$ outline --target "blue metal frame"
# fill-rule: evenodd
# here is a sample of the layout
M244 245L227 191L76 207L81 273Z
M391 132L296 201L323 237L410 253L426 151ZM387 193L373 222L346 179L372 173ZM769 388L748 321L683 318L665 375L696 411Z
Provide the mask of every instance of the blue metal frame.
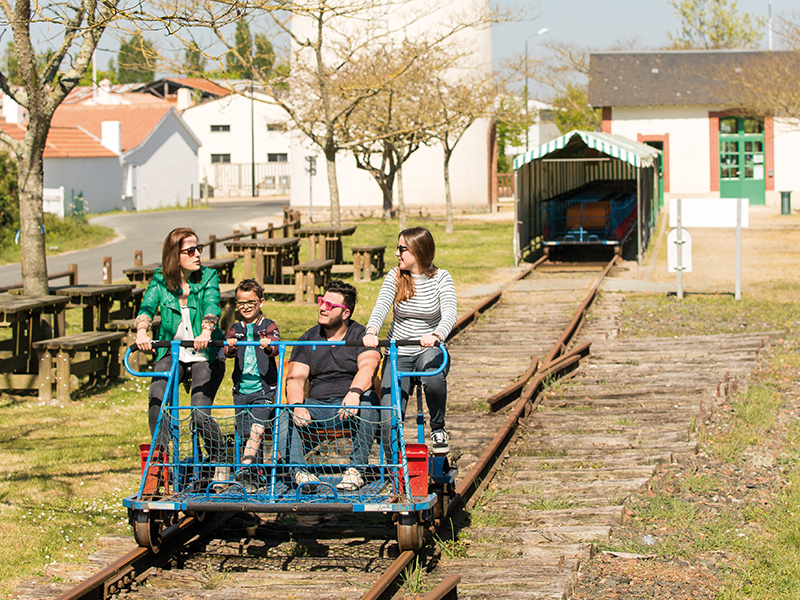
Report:
M124 363L128 372L137 377L166 377L168 382L138 491L123 500L123 505L134 510L188 511L241 510L264 512L304 511L309 512L400 512L429 510L436 503L436 494L419 497L412 497L401 409L401 395L400 378L433 376L442 372L450 360L446 348L442 344L443 361L439 370L423 372L399 372L397 366L398 349L394 340L389 343L389 367L394 375L391 381L391 407L373 407L391 413L391 462L370 466L379 469L379 478L354 493L339 492L335 485L337 478L322 478L315 493L304 493L303 486L294 487L282 481L280 470L300 466L289 463L277 464L281 422L277 415L290 409L283 402L284 361L287 347L294 346L346 345L346 341L289 341L273 342L278 348L278 382L275 403L267 406L275 409L276 416L272 433L272 461L268 468L269 490L249 493L243 484L228 480L226 489L217 493L212 492L215 481L207 481L204 489L196 490L187 484L187 477L199 480L200 471L220 466L242 466L238 433L233 465L223 465L202 461L197 432L193 433L191 458L182 460L180 453L180 424L177 418L171 420L168 446L171 450L165 463L154 459L163 415L190 411L192 406L179 406L178 360L180 341L172 341L170 345L173 359L171 371L145 373L134 371L129 364L130 349L125 353ZM161 499L146 499L144 491L147 478L152 465L166 469L171 490ZM237 342L243 346L260 346L260 342ZM234 409L238 405L217 405L218 409ZM400 486L398 471L402 474L402 495L398 493ZM379 448L378 455L385 461L383 450Z

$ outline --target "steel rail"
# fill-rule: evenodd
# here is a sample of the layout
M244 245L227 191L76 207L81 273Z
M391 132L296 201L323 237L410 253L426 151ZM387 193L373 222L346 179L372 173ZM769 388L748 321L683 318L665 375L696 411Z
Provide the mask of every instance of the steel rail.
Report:
M155 554L146 548L136 548L69 590L58 596L57 600L103 600L127 587L132 583L141 579L150 568L165 566L171 562L177 551L192 541L208 533L228 520L233 515L225 513L208 514L201 523L192 517L186 517L164 531L161 551Z
M510 396L518 395L510 413L476 463L457 487L444 512L444 518L425 533L426 543L434 532L461 504L466 502L490 480L489 475L495 467L496 461L513 437L520 419L539 406L542 397L533 398L549 378L575 369L581 359L589 353L590 343L586 342L567 352L566 348L580 330L589 307L596 297L599 286L619 257L615 256L608 264L595 282L573 318L548 354L548 360L541 364L534 358L530 367L519 380L491 398L495 398L495 406L504 403L504 393ZM362 600L379 600L386 597L404 570L409 566L416 555L412 550L402 553L366 594L362 596ZM426 596L424 600L442 600L452 594L453 587L445 586L444 581ZM505 290L522 277L518 277L502 289ZM532 272L533 266L524 273ZM529 378L522 380L529 373Z

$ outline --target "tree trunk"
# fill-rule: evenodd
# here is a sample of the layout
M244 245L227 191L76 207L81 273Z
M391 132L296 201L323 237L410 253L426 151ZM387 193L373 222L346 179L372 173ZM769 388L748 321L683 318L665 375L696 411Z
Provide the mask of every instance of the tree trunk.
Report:
M26 139L23 145L22 154L17 156L18 168L20 223L21 268L23 283L23 294L28 295L48 295L49 289L46 259L43 208L43 142L38 144L36 140ZM46 127L43 136L46 140Z
M403 186L402 165L400 165L397 171L397 177L396 181L397 185L397 206L399 221L399 228L401 232L407 228L407 218L404 200Z
M341 215L339 193L335 159L337 153L329 147L325 152L327 175L330 200L331 222L331 226L336 227L341 226Z
M454 229L453 216L453 212L450 181L449 172L449 161L452 154L445 149L444 160L444 177L446 200L446 233L453 233Z

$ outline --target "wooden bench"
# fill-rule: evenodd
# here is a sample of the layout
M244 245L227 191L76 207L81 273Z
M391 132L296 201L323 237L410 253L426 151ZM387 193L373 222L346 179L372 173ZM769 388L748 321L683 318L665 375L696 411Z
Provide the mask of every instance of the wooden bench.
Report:
M33 344L39 355L39 368L38 381L41 401L50 401L52 397L52 385L56 384L56 397L59 402L68 402L70 398L70 379L73 374L78 377L89 375L93 377L102 376L114 379L120 375L119 351L125 332L101 332L90 332L39 341ZM56 361L54 377L53 370L53 361L54 357Z
M105 331L122 332L125 336L122 340L120 350L120 364L123 364L125 352L128 347L135 343L136 333L134 326L135 319L132 318L128 319L113 319L106 324ZM132 368L138 371L142 365L149 364L148 355L140 352L132 352L129 362ZM156 316L151 325L151 331L154 338L157 335L161 322L160 316ZM154 353L149 356L153 357Z
M374 272L378 278L383 276L385 267L384 260L385 246L366 245L364 246L354 246L351 248L353 255L353 268L354 282L371 281Z
M295 301L299 303L303 302L305 296L305 301L309 303L315 303L316 288L319 286L324 289L330 280L331 276L331 269L334 264L334 259L318 259L304 262L294 266L295 282Z

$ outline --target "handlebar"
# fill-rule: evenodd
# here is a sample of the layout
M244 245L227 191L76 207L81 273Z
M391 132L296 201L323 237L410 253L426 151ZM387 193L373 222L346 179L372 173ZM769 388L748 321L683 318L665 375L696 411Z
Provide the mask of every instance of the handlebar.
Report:
M287 341L273 342L274 345L282 344L291 346L306 345L342 345L348 347L363 347L363 340L351 340L323 341ZM152 342L152 349L165 348L170 348L173 342L178 343L180 347L194 348L194 340L169 341L171 340L157 340ZM420 340L394 340L395 346L420 346ZM212 340L208 342L208 347L223 347L228 345L226 340ZM260 341L237 341L237 345L248 346L260 346ZM392 341L388 340L379 340L378 346L383 348L390 347ZM138 345L135 343L130 345L129 350L132 352L139 350ZM439 347L441 343L437 341L434 347Z

